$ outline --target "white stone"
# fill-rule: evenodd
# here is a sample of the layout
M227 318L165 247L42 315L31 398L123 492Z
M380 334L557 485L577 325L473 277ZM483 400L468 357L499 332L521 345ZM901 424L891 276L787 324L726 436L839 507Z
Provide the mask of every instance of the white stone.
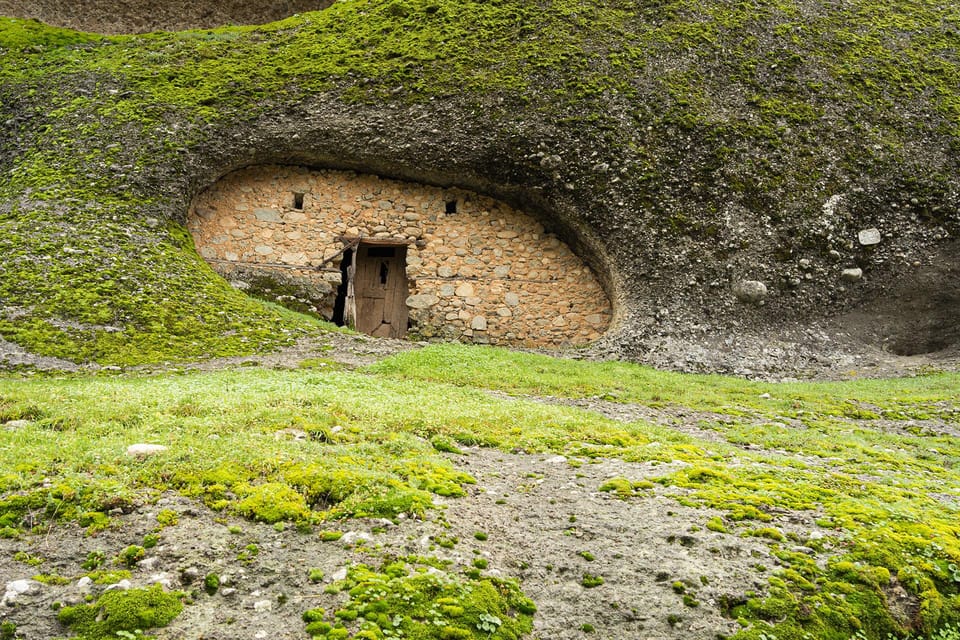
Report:
M32 595L40 592L42 588L42 584L36 581L27 579L16 580L6 583L6 587L4 595L0 599L0 606L13 606L18 597L22 595Z
M851 282L855 282L861 279L863 274L862 269L858 268L847 268L842 271L841 277L844 281Z
M128 456L141 458L157 454L165 451L169 448L163 445L153 444L139 443L128 446L126 452Z
M861 245L868 246L879 244L881 240L881 235L879 230L875 228L863 229L858 234L858 240Z
M516 293L509 292L505 294L504 299L505 303L509 306L515 306L519 305L520 299Z
M288 428L274 432L274 439L279 440L285 440L304 441L309 439L309 434L305 431L293 428Z
M269 611L273 609L273 602L270 600L260 600L253 603L253 609L258 612Z
M262 255L269 255L274 253L274 249L272 247L265 245L259 245L255 247L255 253Z
M482 331L487 330L487 319L483 316L475 316L471 322L471 330Z
M444 278L449 278L454 276L455 270L448 266L442 266L437 269L437 276Z
M116 590L125 591L129 590L132 586L131 580L124 579L116 583L109 585L105 588L105 591L109 591Z
M513 314L509 308L505 307L501 307L496 310L497 315L501 317L511 317Z
M346 579L347 573L347 569L348 568L344 567L339 569L330 575L330 579L335 582ZM430 543L429 536L424 537L428 544ZM428 546L427 544L423 546Z
M17 419L19 420L12 420L5 423L4 426L7 430L14 430L24 428L30 426L31 422L27 420Z
M458 297L464 298L473 297L475 292L473 285L468 283L464 283L456 288L455 292Z
M350 531L346 533L341 537L340 542L344 545L351 545L358 542L368 542L372 539L371 535L365 532Z
M148 584L159 584L168 590L173 588L174 581L171 575L164 572L151 574L148 580Z

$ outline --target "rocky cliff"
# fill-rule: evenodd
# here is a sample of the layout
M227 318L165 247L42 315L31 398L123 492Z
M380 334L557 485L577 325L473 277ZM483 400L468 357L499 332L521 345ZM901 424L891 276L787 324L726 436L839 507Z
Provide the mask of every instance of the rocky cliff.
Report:
M749 360L761 368L804 370L830 351L856 357L870 347L907 355L948 349L960 339L953 319L960 307L956 236L960 229L960 10L948 3L803 0L625 2L449 2L445 0L351 0L263 26L119 36L80 33L15 18L0 23L0 252L0 334L37 354L105 363L160 360L250 350L293 339L303 325L232 290L199 260L182 225L196 193L235 168L270 163L353 170L444 187L463 186L534 214L591 265L614 305L614 323L596 351L682 367L747 372Z

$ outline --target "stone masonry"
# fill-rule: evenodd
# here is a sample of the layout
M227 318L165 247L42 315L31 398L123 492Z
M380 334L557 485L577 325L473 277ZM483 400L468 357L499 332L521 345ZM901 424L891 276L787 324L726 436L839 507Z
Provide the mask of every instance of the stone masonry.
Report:
M525 346L557 346L583 344L599 338L611 320L611 304L590 269L560 240L547 232L534 218L493 199L464 190L433 187L348 172L288 166L256 166L230 173L198 196L191 209L188 225L199 253L222 275L239 287L252 275L272 275L312 291L315 311L330 319L341 278L341 253L350 238L362 237L408 243L406 266L410 331L422 337Z

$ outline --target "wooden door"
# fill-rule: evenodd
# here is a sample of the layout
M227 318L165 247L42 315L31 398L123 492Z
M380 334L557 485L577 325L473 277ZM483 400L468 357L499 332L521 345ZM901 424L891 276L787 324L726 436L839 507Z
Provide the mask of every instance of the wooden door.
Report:
M406 245L388 245L360 244L357 250L354 283L356 306L356 330L375 336L399 338L404 336L407 328L408 313L406 302L408 295L408 285L405 269Z

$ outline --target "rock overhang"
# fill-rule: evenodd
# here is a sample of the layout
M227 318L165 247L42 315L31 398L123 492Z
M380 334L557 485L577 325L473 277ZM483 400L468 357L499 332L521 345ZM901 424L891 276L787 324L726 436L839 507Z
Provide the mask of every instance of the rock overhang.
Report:
M929 128L922 138L931 144L928 155L906 157L880 149L865 154L861 168L843 165L839 159L853 151L849 134L823 131L823 153L813 151L821 176L808 184L797 178L804 170L795 164L800 151L782 147L820 131L808 121L775 130L777 144L759 141L736 129L737 121L715 123L678 120L650 113L650 106L628 114L629 99L614 93L603 96L604 116L584 118L600 106L597 100L578 102L567 96L554 105L541 94L496 91L423 98L403 90L375 101L347 99L343 91L362 84L354 80L328 90L306 92L292 100L269 94L252 103L250 113L229 105L213 119L185 119L159 130L159 142L137 134L123 140L137 155L137 144L175 146L176 152L119 178L144 204L138 209L182 223L192 196L230 170L253 164L272 163L341 168L442 186L456 184L529 210L560 235L599 275L618 312L608 344L638 344L619 353L643 354L645 340L665 332L690 336L704 331L722 334L731 327L746 331L836 314L878 297L885 283L910 280L905 264L944 258L937 249L957 230L957 184L950 154L941 152L957 142L942 129ZM731 292L740 281L762 281L769 292L762 305L738 302ZM870 227L881 227L884 242L868 250L857 243L857 232ZM113 83L100 97L108 103L126 91L123 81ZM865 277L856 283L843 283L842 273L858 267ZM92 146L108 147L106 136L95 135L87 140ZM751 174L746 158L758 156L761 168ZM764 183L782 170L781 183ZM87 118L103 110L90 106ZM86 170L104 170L91 161Z

